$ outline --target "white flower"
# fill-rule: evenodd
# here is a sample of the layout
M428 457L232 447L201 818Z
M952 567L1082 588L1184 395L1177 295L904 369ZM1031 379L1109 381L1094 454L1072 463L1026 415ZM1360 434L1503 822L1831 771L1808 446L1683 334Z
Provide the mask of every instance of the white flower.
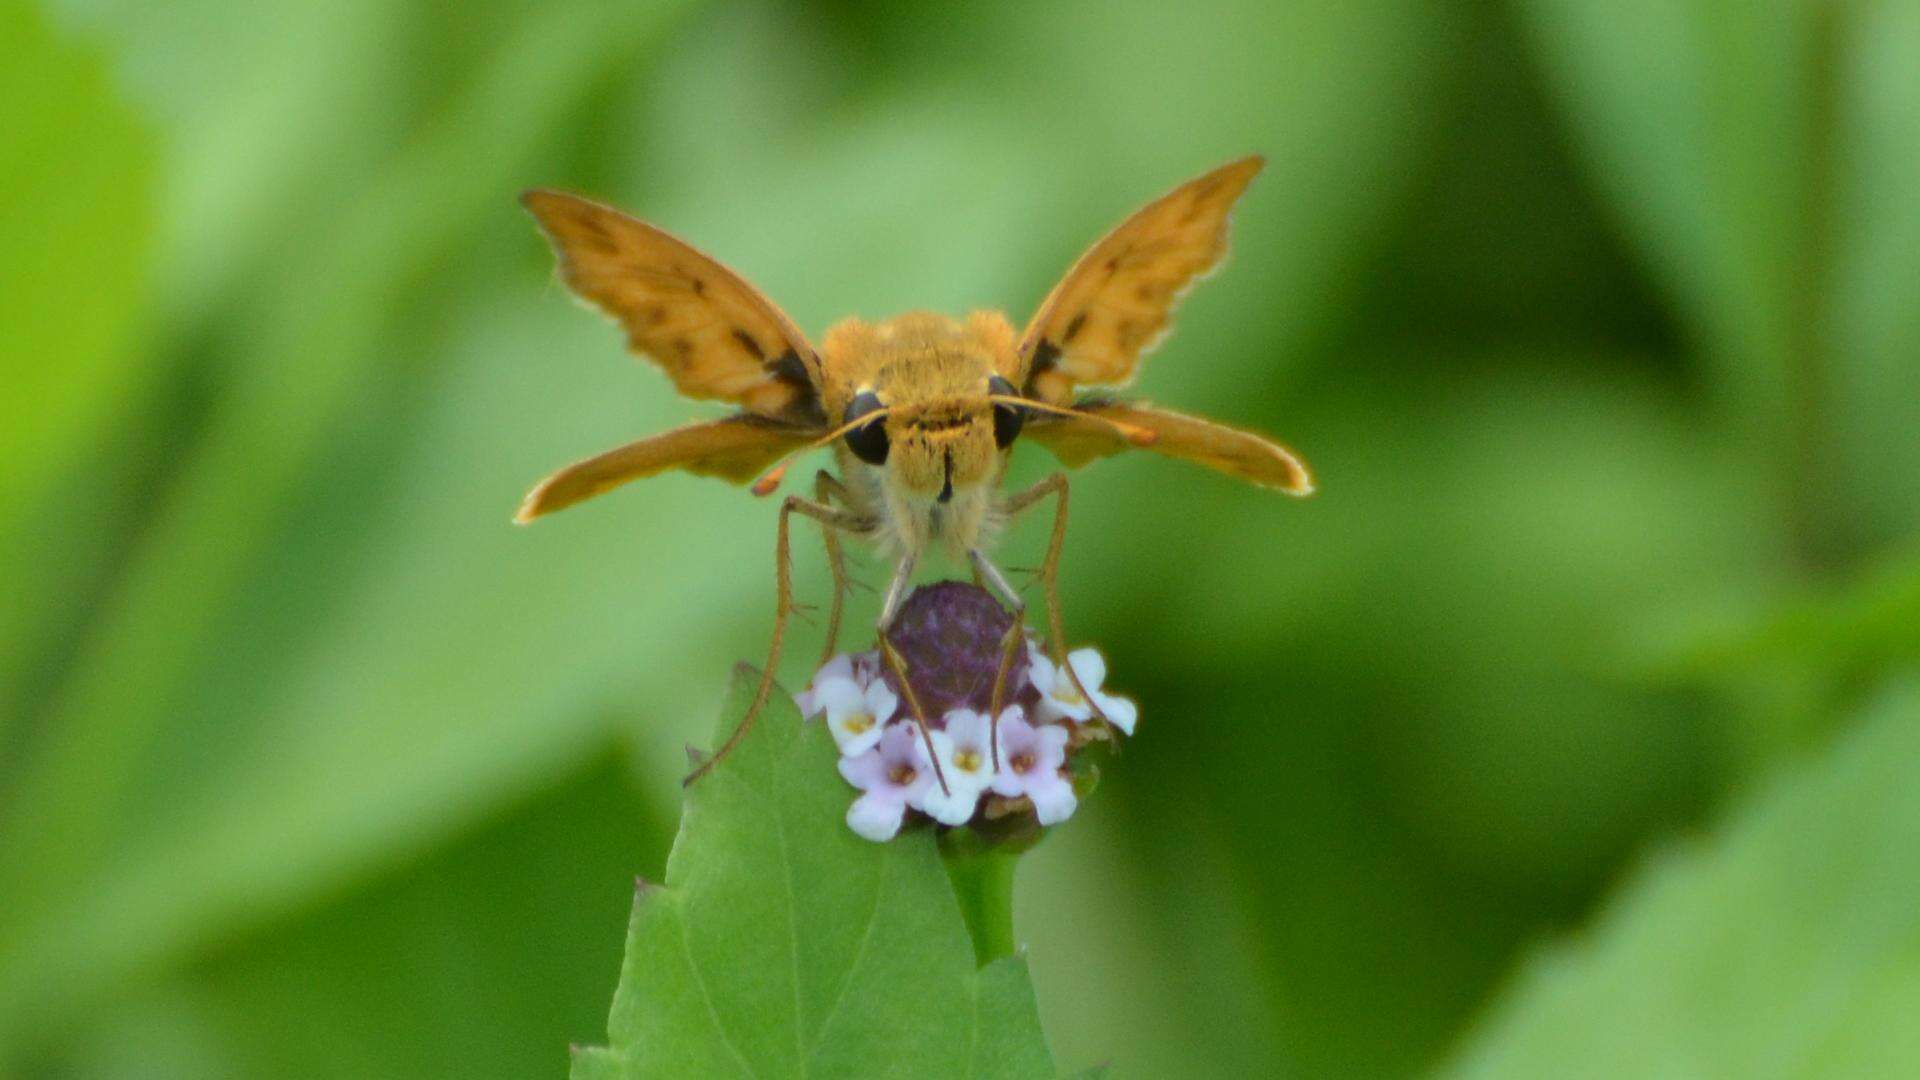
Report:
M1045 827L1069 818L1076 805L1076 798L1071 785L1061 774L1068 734L1065 727L1054 724L1030 725L1022 716L1003 713L998 729L1000 769L992 779L992 790L1005 797L1027 796L1033 802L1038 822Z
M898 708L898 697L879 675L877 668L844 654L832 659L817 672L809 689L794 697L804 716L810 718L825 712L827 725L843 756L854 756L867 752L880 741L883 729Z
M837 764L844 779L864 793L850 805L846 818L848 825L857 835L880 843L897 835L909 804L918 805L935 781L916 727L902 723L886 728L875 746L859 756L842 757Z
M820 714L824 707L818 700L818 689L822 684L834 681L855 679L853 660L850 654L839 654L827 661L814 675L807 689L792 696L803 717L810 720Z
M962 825L972 818L981 793L990 785L994 771L991 749L991 725L986 715L967 709L955 709L945 715L943 730L932 730L930 735L947 789L944 793L937 783L926 789L916 807L946 825ZM1009 718L1024 719L1020 706L1011 706L1001 713L1001 724L1007 723Z
M1036 646L1029 642L1029 680L1042 697L1035 712L1037 719L1043 722L1063 718L1082 723L1093 716L1093 707L1080 693L1069 673L1056 665ZM1138 712L1136 704L1129 699L1100 692L1106 672L1105 660L1096 649L1090 647L1076 650L1067 656L1068 664L1104 716L1123 733L1130 736L1135 728Z

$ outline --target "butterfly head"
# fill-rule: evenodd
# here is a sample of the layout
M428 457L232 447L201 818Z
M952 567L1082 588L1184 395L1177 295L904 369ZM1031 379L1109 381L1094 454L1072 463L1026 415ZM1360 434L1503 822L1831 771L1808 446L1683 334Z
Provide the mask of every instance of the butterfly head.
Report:
M977 315L963 322L936 316L911 315L879 324L861 324L829 335L829 367L847 371L856 378L847 388L838 418L847 427L841 441L847 456L882 475L889 490L912 501L942 503L977 492L997 480L1007 451L1021 430L1024 410L1003 400L1014 396L1014 389L997 371L1013 347L1011 327L998 315Z

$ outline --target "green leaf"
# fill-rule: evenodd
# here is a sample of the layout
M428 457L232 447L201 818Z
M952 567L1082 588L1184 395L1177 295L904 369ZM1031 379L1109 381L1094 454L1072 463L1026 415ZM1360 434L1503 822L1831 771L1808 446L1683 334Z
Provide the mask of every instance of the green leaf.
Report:
M1795 334L1807 329L1798 297L1806 291L1804 233L1817 222L1804 212L1808 196L1814 5L1775 0L1754 7L1717 0L1630 0L1601 6L1574 0L1523 0L1517 7L1602 188L1672 296L1732 400L1759 422L1779 422L1784 411Z
M1920 54L1920 4L1876 2L1842 9L1856 16L1844 30L1836 81L1836 139L1841 160L1836 163L1831 324L1837 362L1829 380L1838 476L1847 507L1865 519L1857 526L1871 544L1909 535L1920 520L1920 486L1910 481L1920 467L1920 441L1912 437L1920 422L1920 306L1920 205L1911 193L1920 189L1920 79L1914 79L1914 57Z
M1680 652L1671 663L1671 669L1687 674L1727 674L1790 669L1808 671L1841 681L1869 678L1887 670L1903 668L1920 660L1920 560L1910 554L1875 567L1832 593L1785 602L1754 623L1707 635L1704 640Z
M0 556L0 575L11 583L0 605L0 735L27 710L18 689L27 672L74 618L70 599L104 528L90 512L100 495L88 457L104 426L121 417L144 355L133 343L148 297L148 266L153 234L153 151L149 134L116 93L98 52L55 32L30 4L0 2L0 40L7 43L0 68L0 99L6 102L6 121L0 124L0 204L10 208L0 219L0 386Z
M0 99L7 102L7 122L0 125L0 199L12 210L0 219L0 370L8 391L0 400L0 532L63 470L120 403L141 356L129 344L144 301L153 216L151 139L115 92L98 52L56 35L30 4L0 3L0 39L7 42L5 65L0 65Z
M611 1049L576 1055L574 1077L822 1076L1053 1076L1023 958L1006 958L976 969L966 927L929 829L909 829L894 841L878 845L856 838L843 822L852 794L835 772L836 749L822 726L803 724L783 695L776 695L748 737L708 777L692 787L662 888L643 884L636 898L623 970L609 1021ZM750 702L754 676L741 672L718 733L725 736Z
M1676 304L1734 419L1770 455L1779 499L1788 505L1807 555L1829 564L1900 538L1920 522L1920 498L1906 480L1920 460L1910 433L1920 417L1920 375L1910 361L1920 340L1920 211L1908 195L1920 181L1920 81L1912 78L1914 48L1920 44L1920 8L1904 3L1823 4L1786 0L1631 0L1603 5L1571 0L1522 0L1517 7L1593 167L1592 174Z
M664 857L672 823L650 811L623 747L608 744L594 759L431 851L391 862L344 894L328 896L259 932L240 932L173 973L137 981L108 1008L83 1010L20 1060L0 1053L0 1075L177 1080L199 1077L272 1077L276 1080L362 1080L405 1077L459 1077L463 1080L521 1080L562 1074L567 1043L593 1039L604 1026L607 986L617 974L632 867Z
M1920 1067L1920 1048L1908 1024L1920 985L1920 862L1912 857L1920 840L1920 686L1908 685L1883 700L1830 755L1784 778L1734 817L1712 842L1658 862L1605 914L1586 940L1557 948L1533 962L1456 1063L1455 1074L1475 1077L1711 1075L1913 1075Z

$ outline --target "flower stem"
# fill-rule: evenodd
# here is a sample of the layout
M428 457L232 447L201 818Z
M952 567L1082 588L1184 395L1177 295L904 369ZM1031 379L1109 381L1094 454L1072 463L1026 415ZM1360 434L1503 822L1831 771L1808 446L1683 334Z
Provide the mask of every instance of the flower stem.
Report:
M988 845L969 829L955 829L943 836L940 845L941 853L973 943L977 962L981 966L1001 957L1013 955L1015 949L1012 906L1014 873L1019 854L1001 847Z

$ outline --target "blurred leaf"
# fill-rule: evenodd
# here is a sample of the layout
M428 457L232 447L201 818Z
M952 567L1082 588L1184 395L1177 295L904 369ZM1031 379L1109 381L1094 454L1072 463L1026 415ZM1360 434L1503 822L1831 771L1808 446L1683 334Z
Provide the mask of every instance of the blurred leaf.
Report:
M7 116L0 129L0 245L0 434L0 576L10 583L0 606L0 746L24 708L15 691L23 670L46 645L47 625L68 612L76 574L74 552L49 539L48 505L69 488L98 486L101 479L82 471L83 453L105 425L120 420L144 355L135 335L144 321L154 217L152 138L112 87L99 51L55 33L32 3L0 2L0 41L5 41L0 86ZM0 749L0 769L7 765L10 752Z
M1892 561L1831 595L1788 603L1751 626L1708 634L1705 641L1682 650L1670 667L1686 673L1730 674L1762 667L1798 668L1837 681L1855 681L1920 663L1920 561L1908 557Z
M115 93L97 50L54 33L32 3L0 3L0 38L6 41L7 62L0 66L0 94L7 103L7 122L0 127L0 198L11 210L0 218L0 372L8 391L0 401L0 536L17 526L14 518L25 510L121 404L140 357L134 337L148 292L147 272L153 229L153 150L150 135Z
M1104 769L1102 789L1078 810L1071 825L1023 858L1016 898L1016 927L1025 947L1050 1045L1059 1061L1108 1061L1122 1077L1310 1075L1298 1065L1300 1043L1344 1037L1344 1030L1305 1030L1270 990L1270 965L1281 962L1265 942L1271 928L1257 902L1260 883L1245 876L1219 831L1231 825L1178 777L1157 771L1140 780L1146 767L1130 749L1111 769L1136 776L1127 789L1110 789ZM1149 719L1160 733L1201 713L1171 706L1163 699ZM1285 874L1296 873L1300 863L1278 844L1268 850ZM1274 823L1262 822L1258 832L1272 832Z
M1724 0L1642 0L1601 6L1569 0L1524 0L1518 5L1596 167L1592 172L1680 306L1740 425L1752 439L1808 563L1831 566L1896 541L1920 523L1920 500L1908 479L1920 463L1911 432L1920 419L1920 368L1920 214L1907 194L1920 184L1920 89L1910 72L1920 41L1920 8L1895 0L1842 4L1771 0L1758 6Z
M858 839L844 823L851 794L834 769L838 753L822 725L804 723L781 693L731 755L689 790L682 828L669 861L664 888L644 887L636 898L624 966L609 1022L611 1049L577 1058L576 1076L876 1075L999 1077L1054 1075L1023 960L1007 957L976 970L970 941L930 829L913 828L884 845ZM724 741L752 699L757 674L742 669L714 737Z
M1799 588L1783 599L1746 597L1737 603L1716 606L1648 638L1639 649L1646 678L1703 687L1741 708L1775 748L1816 746L1849 719L1861 690L1920 668L1920 562L1909 539L1839 583Z
M1837 449L1837 503L1848 514L1847 526L1865 546L1893 547L1920 528L1920 437L1920 276L1920 164L1920 81L1913 74L1920 53L1920 6L1903 0L1871 0L1839 7L1850 17L1838 39L1836 171L1833 297L1830 315L1836 362L1831 379L1831 405Z
M1920 835L1920 688L1908 685L1887 696L1824 758L1798 767L1730 817L1717 837L1658 861L1627 888L1584 939L1536 958L1460 1055L1454 1074L1479 1077L1713 1075L1909 1075L1920 1069L1920 1045L1910 1024L1889 1019L1910 1016L1920 984Z
M492 9L470 9L461 35L443 35L431 50L409 47L422 11L402 0L339 0L324 4L255 4L239 19L230 0L177 0L161 5L132 0L46 0L65 24L81 28L114 51L115 74L164 136L157 285L161 345L178 335L230 331L239 300L285 272L290 252L321 244L338 222L334 209L364 194L368 177L380 170L395 144L429 124L434 102L429 76L452 86L454 61L469 65L474 47L498 36Z
M636 865L654 865L666 846L666 829L646 813L624 760L605 753L435 849L396 860L350 890L220 946L176 971L136 983L113 1008L77 1019L74 1037L52 1046L44 1072L85 1080L186 1080L216 1076L354 1080L431 1076L513 1079L560 1075L569 1043L585 1041L604 1027L607 987L617 975L623 917L630 908L632 873Z
M1806 359L1792 356L1807 313L1797 305L1810 244L1808 143L1815 118L1812 108L1814 5L1794 0L1771 0L1759 6L1727 0L1633 0L1600 6L1575 0L1521 0L1517 5L1551 82L1566 104L1600 185L1664 283L1679 301L1699 348L1731 395L1729 404L1776 438L1788 420L1789 365Z

